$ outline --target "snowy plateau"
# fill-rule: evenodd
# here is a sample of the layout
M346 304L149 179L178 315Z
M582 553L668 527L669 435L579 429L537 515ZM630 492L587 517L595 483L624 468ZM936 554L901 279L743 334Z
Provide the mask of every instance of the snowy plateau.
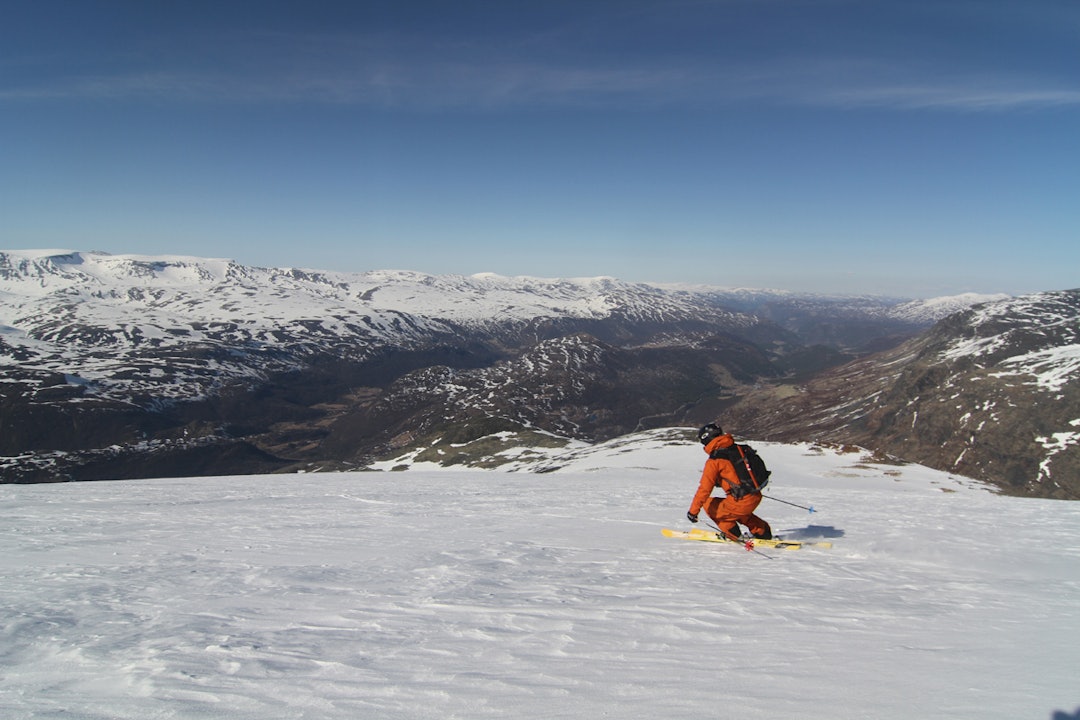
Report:
M830 540L832 548L748 553L740 547L663 538L662 527L688 528L685 514L705 459L700 446L666 430L653 430L574 450L557 471L543 474L414 466L409 471L308 474L0 486L0 716L8 720L199 720L567 718L717 718L828 720L1075 720L1080 717L1080 503L1002 496L973 481L915 465L883 465L862 454L806 444L754 443L775 473L759 512L785 537Z

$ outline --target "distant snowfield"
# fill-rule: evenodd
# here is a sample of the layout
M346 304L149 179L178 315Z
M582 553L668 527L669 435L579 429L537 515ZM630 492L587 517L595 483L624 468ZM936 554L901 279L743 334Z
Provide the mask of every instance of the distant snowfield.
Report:
M872 465L851 454L755 442L774 470L773 496L817 508L815 514L769 499L759 509L782 535L833 540L832 550L769 551L769 558L732 547L665 539L661 527L681 527L705 456L695 444L672 445L646 433L637 445L586 454L559 472L542 474L460 471L273 476L0 487L0 716L7 719L324 718L691 718L751 719L1078 718L1080 710L1080 503L999 497L970 481L914 466Z

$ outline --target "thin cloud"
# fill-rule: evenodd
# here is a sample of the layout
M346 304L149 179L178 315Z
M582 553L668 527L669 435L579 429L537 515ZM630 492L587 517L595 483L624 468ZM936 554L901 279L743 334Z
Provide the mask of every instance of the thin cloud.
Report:
M820 99L823 104L845 107L873 107L915 110L928 109L940 109L966 111L1001 111L1073 106L1080 106L1080 90L1039 89L981 88L961 84L953 85L944 84L939 86L923 85L884 87L833 91Z
M107 101L114 100L167 100L178 101L209 100L223 96L220 83L211 77L160 72L107 75L90 75L61 79L48 83L0 90L0 100L12 102L91 100Z
M1022 78L1015 75L969 74L950 73L928 64L908 65L856 58L823 60L819 59L787 60L759 67L747 66L738 83L729 81L717 91L727 91L729 100L754 99L787 105L829 107L844 109L877 108L904 110L949 110L975 112L1021 110L1080 105L1080 89L1058 86L1043 78Z
M160 69L64 76L0 89L0 102L135 101L190 103L309 103L412 110L485 110L528 107L598 107L774 105L912 110L1001 111L1080 105L1080 89L1056 86L1041 78L950 76L931 66L907 67L865 58L791 58L733 62L704 57L658 58L648 62L529 56L505 47L423 43L419 39L376 37L294 37L259 38L219 49L215 58L201 69L183 68L186 58L159 59Z
M13 102L98 100L169 101L183 103L312 103L418 109L629 104L676 100L686 75L680 71L649 68L562 67L526 62L498 62L481 65L460 61L427 64L375 61L358 63L339 69L245 73L210 72L198 73L165 71L71 77L34 85L0 89L0 101Z

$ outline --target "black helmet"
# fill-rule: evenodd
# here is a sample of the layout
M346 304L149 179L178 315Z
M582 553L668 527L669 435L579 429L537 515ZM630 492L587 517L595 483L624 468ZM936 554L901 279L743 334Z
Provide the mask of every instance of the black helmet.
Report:
M698 438L702 445L706 445L715 438L723 434L723 431L721 427L715 423L710 423L703 426L698 432Z

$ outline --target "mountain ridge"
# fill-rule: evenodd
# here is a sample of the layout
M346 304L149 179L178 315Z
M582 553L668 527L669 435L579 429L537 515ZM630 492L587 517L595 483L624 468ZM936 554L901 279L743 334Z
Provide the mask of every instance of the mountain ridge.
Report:
M803 384L779 383L751 390L727 412L736 425L765 439L794 438L853 443L989 482L1010 492L1080 500L1080 290L1041 293L975 306L946 317L926 333L887 351L828 370Z
M964 295L926 300L629 283L609 277L562 279L499 276L491 273L439 276L404 270L349 272L243 266L228 259L45 251L0 251L0 361L6 376L0 387L0 480L17 482L140 476L140 465L172 466L176 474L201 474L221 458L220 473L360 468L447 435L472 444L493 433L595 442L658 425L688 426L722 414L763 438L796 431L792 412L806 418L801 431L895 449L896 442L866 429L895 423L873 405L898 377L880 369L911 354L921 335L940 326L964 334L963 314L1014 300L1005 296ZM831 373L834 383L867 391L851 405L863 409L838 424L825 410L835 393L824 388L807 408L793 402L800 381L821 389ZM997 373L1041 363L1067 381L1072 360L1033 338L1028 362L995 366ZM1071 453L1072 437L1055 424L1040 445L1060 465ZM461 452L452 462L472 462Z

